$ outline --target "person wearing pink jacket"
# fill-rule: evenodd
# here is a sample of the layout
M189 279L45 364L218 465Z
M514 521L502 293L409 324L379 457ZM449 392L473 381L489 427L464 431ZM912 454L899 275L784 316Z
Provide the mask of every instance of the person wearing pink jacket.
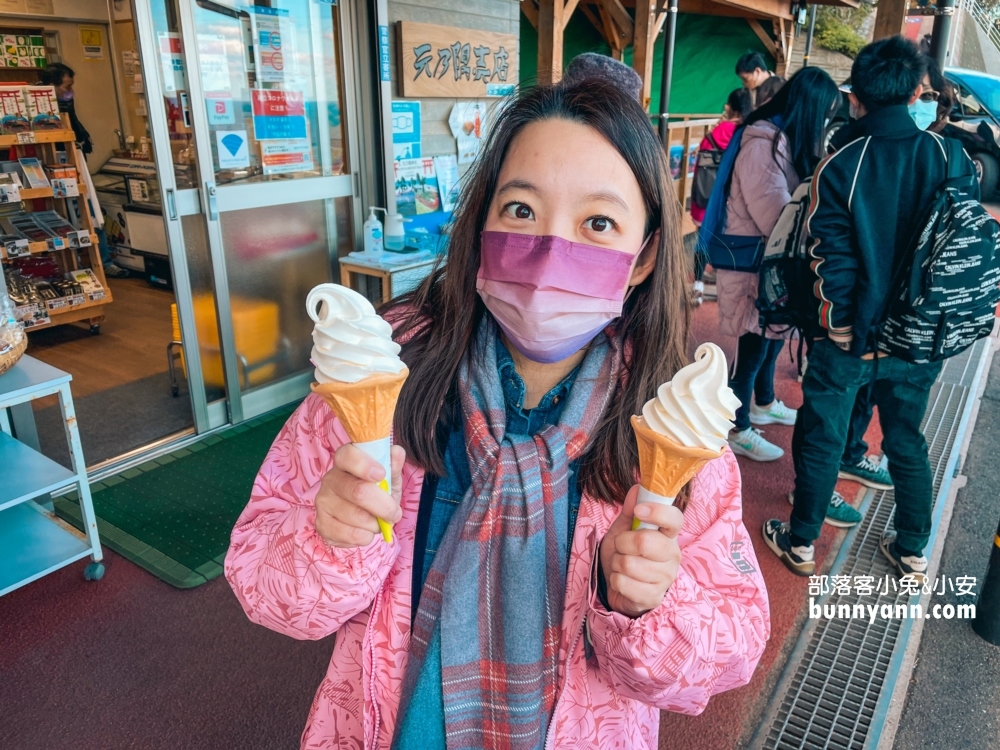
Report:
M629 420L686 361L688 324L680 217L664 152L639 105L612 86L592 79L578 84L525 90L501 112L464 187L445 267L385 311L410 373L396 406L391 495L377 487L386 472L352 444L338 418L319 396L308 396L276 438L235 528L225 566L227 577L251 621L298 639L318 639L337 633L331 664L310 708L302 748L507 748L657 748L660 709L699 714L714 694L747 684L771 634L767 594L742 517L740 471L729 448L694 477L672 506L637 503L637 449ZM378 518L394 523L391 544L379 535ZM657 528L632 531L633 516Z

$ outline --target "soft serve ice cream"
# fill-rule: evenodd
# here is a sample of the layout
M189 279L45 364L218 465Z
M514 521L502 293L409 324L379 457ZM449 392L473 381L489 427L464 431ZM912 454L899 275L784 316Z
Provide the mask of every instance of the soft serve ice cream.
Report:
M333 284L323 284L314 288L307 297L307 309L314 323L311 359L315 367L315 378L318 383L338 382L355 383L373 374L382 373L398 374L406 368L399 356L400 346L392 340L392 329L389 323L377 315L371 303L360 294L344 286Z
M724 354L718 346L707 342L698 348L693 362L679 370L670 381L659 386L656 397L644 404L642 416L632 416L632 423L639 451L640 485L637 501L670 505L680 490L706 463L722 454L736 411L740 403L728 385L728 368ZM633 528L657 528L635 518Z
M725 446L740 402L728 385L728 369L724 353L716 344L706 343L698 347L694 361L677 372L672 380L659 386L656 397L644 404L642 412L647 425L656 432L683 446L719 451Z
M392 340L392 327L376 313L370 302L360 294L344 286L333 284L323 284L314 288L307 297L307 311L314 322L312 360L315 367L315 382L312 386L313 393L323 398L337 416L353 443L378 461L384 468L386 477L379 486L391 493L390 437L396 402L409 371L399 356L400 346ZM379 525L386 543L392 542L391 525L379 518Z

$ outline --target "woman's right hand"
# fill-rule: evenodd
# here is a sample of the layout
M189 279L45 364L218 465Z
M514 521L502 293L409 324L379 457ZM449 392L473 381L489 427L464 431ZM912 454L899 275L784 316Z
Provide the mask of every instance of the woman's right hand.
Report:
M390 523L398 522L402 515L400 504L403 466L406 452L399 446L391 447L392 495L376 486L386 475L379 463L352 444L345 444L334 453L334 467L325 476L315 499L317 532L331 546L343 548L366 546L380 533L376 519L380 518Z

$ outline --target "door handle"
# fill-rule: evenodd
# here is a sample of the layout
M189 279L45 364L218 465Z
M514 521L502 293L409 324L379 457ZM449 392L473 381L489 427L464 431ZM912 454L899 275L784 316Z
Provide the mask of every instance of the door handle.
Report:
M217 199L216 201L217 190L214 183L208 182L210 183L206 183L206 190L208 210L209 219L213 221L218 220Z
M168 216L170 220L177 220L178 216L176 208L175 197L175 190L169 187L166 191L166 199Z

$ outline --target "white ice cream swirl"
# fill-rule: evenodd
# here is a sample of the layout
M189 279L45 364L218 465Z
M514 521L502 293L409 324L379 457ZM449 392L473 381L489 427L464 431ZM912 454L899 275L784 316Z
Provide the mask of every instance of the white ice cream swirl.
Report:
M662 384L658 389L656 398L650 400L643 406L643 416L649 428L684 446L720 451L725 445L740 401L728 386L728 368L725 355L719 347L711 343L705 343L697 348L694 361L678 371L670 382Z
M306 305L308 313L314 322L311 360L315 367L315 378L318 383L337 382L353 383L371 375L381 373L399 373L406 367L399 357L400 346L392 340L392 329L389 323L377 315L371 303L359 293L341 285L326 283L313 288L307 297Z

